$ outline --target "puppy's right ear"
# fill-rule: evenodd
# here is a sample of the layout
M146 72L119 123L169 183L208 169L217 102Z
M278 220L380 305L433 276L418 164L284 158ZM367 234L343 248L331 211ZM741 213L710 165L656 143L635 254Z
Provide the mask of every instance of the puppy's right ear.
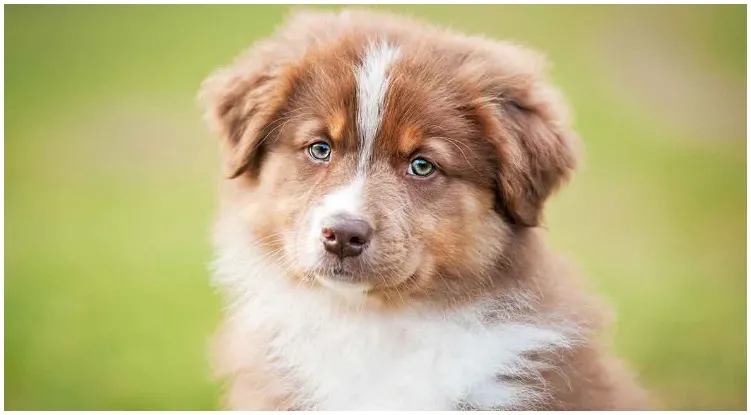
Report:
M291 90L291 79L290 66L270 45L262 43L252 47L230 66L216 70L202 84L198 98L204 110L204 117L210 129L223 139L225 173L230 178L236 178L249 169L254 171L264 151L264 143L274 119L284 104Z
M535 227L541 224L545 203L554 191L566 182L576 168L580 152L580 141L577 133L572 129L568 105L561 92L550 82L547 72L547 61L543 55L535 51L512 43L473 38L473 46L478 49L477 59L466 61L461 78L481 91L475 105L489 140L496 148L499 166L497 177L499 209L513 224L526 227Z

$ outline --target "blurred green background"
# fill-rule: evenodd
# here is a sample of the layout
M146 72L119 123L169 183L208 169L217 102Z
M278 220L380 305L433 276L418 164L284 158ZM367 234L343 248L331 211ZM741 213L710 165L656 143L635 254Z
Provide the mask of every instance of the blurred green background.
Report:
M205 348L221 308L208 282L209 230L219 172L217 140L205 132L194 97L202 77L279 24L289 7L282 6L9 6L5 11L5 409L211 409L217 406L218 387L210 381ZM550 205L547 223L554 245L576 263L616 308L615 345L666 409L745 409L746 397L746 6L727 6L389 6L464 31L517 40L547 52L554 64L553 77L569 96L588 153L581 171Z

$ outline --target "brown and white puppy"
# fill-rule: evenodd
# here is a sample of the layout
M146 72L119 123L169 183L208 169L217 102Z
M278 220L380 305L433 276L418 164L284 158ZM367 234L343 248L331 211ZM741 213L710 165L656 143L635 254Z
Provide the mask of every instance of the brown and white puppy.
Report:
M546 81L543 57L518 45L456 34L417 22L380 13L348 10L339 12L298 12L273 36L254 45L227 68L220 69L206 80L200 93L210 125L222 139L227 178L221 185L221 204L214 235L216 251L215 280L227 295L227 317L216 339L216 374L228 382L226 406L235 409L636 409L646 407L645 395L597 337L604 324L602 308L586 295L562 263L547 251L540 225L544 202L575 168L577 140L558 92Z

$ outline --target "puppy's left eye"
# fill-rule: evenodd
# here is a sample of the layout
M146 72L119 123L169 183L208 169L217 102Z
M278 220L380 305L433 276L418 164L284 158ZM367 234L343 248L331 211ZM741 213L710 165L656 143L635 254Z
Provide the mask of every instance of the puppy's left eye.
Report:
M423 158L415 158L410 164L408 168L408 174L420 177L427 177L434 173L435 169L434 165L425 159Z
M331 148L328 143L322 142L316 142L308 147L308 151L311 157L316 160L321 161L329 161L331 154Z

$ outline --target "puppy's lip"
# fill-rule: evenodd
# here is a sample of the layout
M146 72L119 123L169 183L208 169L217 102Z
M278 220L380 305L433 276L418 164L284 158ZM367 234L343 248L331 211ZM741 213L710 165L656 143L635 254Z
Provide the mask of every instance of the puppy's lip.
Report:
M342 261L338 259L332 260L328 256L312 270L317 274L330 279L339 280L344 282L351 281L356 281L365 276L362 272L362 266L359 266L348 258L344 259L347 261Z
M351 275L351 273L345 270L342 266L339 266L332 269L331 268L331 273L337 276L347 276Z

